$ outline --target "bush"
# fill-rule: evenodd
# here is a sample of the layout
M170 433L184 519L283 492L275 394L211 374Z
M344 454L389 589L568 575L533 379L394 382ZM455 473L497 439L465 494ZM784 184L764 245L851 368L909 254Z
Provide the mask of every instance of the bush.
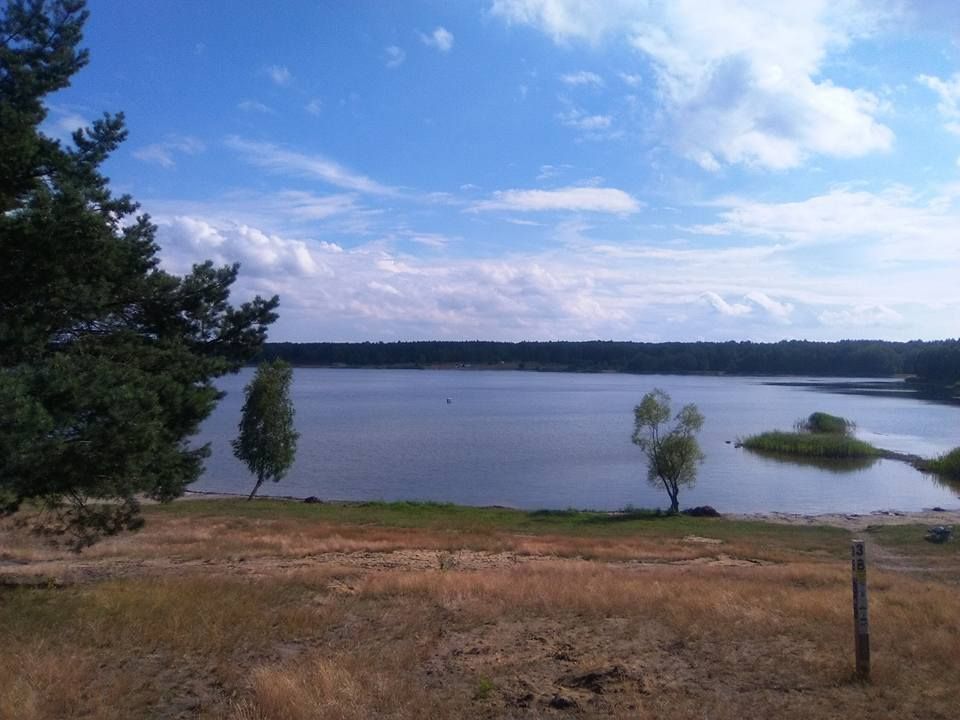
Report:
M693 517L721 517L721 513L711 506L707 505L683 509L682 514Z
M828 414L823 412L814 412L807 419L798 421L794 426L798 432L818 433L836 435L850 435L855 428L855 424L845 418Z

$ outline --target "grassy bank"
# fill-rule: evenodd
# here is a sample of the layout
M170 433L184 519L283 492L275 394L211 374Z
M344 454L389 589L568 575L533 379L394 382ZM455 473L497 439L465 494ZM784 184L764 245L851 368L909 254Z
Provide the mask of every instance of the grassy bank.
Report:
M711 718L716 720L773 715L781 718L948 717L953 712L960 678L960 603L952 580L923 579L871 566L871 619L874 625L874 685L853 682L847 531L834 528L634 514L538 513L417 503L311 504L265 500L193 500L148 508L144 532L110 539L76 557L8 520L0 523L0 717L21 720L150 718L216 720L359 720L367 718Z
M820 433L772 431L742 439L742 444L746 449L774 454L791 455L818 458L850 459L879 457L882 453L879 449L866 442L845 435Z
M919 468L925 472L932 472L952 480L960 480L960 446L949 452L942 455L937 458L926 460L919 463Z
M599 546L622 539L643 543L660 541L667 547L687 536L708 534L726 542L748 541L765 547L767 552L803 550L813 552L832 552L845 536L844 531L826 526L787 526L782 524L720 518L701 518L682 515L668 516L652 510L610 512L579 510L550 510L528 511L497 507L476 507L430 502L344 502L314 504L282 500L256 500L210 499L146 507L148 522L154 515L206 521L227 517L255 519L271 524L281 524L292 521L329 524L346 530L364 528L387 530L427 531L438 537L470 542L475 547L484 547L485 542L508 536L519 538L530 536L530 541L557 540L559 547Z

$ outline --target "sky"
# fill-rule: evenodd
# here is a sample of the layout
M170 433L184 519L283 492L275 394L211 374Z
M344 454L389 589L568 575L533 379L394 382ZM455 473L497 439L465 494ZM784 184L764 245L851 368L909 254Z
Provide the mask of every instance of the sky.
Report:
M70 87L49 97L45 133L62 138L106 112L125 112L130 137L104 167L115 191L130 193L156 222L163 268L179 274L205 259L242 265L233 298L280 295L280 318L269 335L275 341L509 340L631 340L932 339L958 336L960 286L960 6L948 0L806 0L796 3L750 0L578 0L232 1L90 0L84 43L92 57Z

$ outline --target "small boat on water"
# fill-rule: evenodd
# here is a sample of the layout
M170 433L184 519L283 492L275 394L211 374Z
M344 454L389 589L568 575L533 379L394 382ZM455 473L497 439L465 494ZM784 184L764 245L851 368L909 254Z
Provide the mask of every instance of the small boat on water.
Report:
M446 399L446 404L452 404L452 398L448 397Z

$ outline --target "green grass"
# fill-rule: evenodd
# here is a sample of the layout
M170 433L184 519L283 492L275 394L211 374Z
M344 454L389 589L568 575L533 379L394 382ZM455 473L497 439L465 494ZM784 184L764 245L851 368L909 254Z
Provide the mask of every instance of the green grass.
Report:
M881 454L880 450L866 442L843 435L820 433L771 431L743 439L741 444L749 450L776 454L820 458L832 458L841 459L877 457Z
M960 447L958 447L942 455L937 458L924 461L920 465L920 469L926 472L931 472L955 480L960 480Z
M843 546L850 534L843 530L826 526L801 526L745 520L664 515L652 510L637 510L620 513L572 510L525 511L498 507L477 507L427 502L378 502L309 504L291 500L259 499L248 502L241 499L190 500L143 508L148 522L151 514L167 513L183 517L241 517L267 520L287 518L376 527L405 528L464 533L492 533L501 532L536 535L561 535L581 537L654 537L676 538L691 535L703 535L729 541L740 539L766 542L803 551L833 553L834 548Z
M928 524L899 524L895 525L871 526L866 530L880 544L895 549L899 552L910 555L929 557L960 557L960 539L957 532L960 528L955 528L954 537L948 543L939 544L926 541L925 536L928 529L934 525Z
M798 421L796 425L797 430L802 432L845 436L850 434L855 426L853 422L842 417L822 412L814 412L805 420Z

